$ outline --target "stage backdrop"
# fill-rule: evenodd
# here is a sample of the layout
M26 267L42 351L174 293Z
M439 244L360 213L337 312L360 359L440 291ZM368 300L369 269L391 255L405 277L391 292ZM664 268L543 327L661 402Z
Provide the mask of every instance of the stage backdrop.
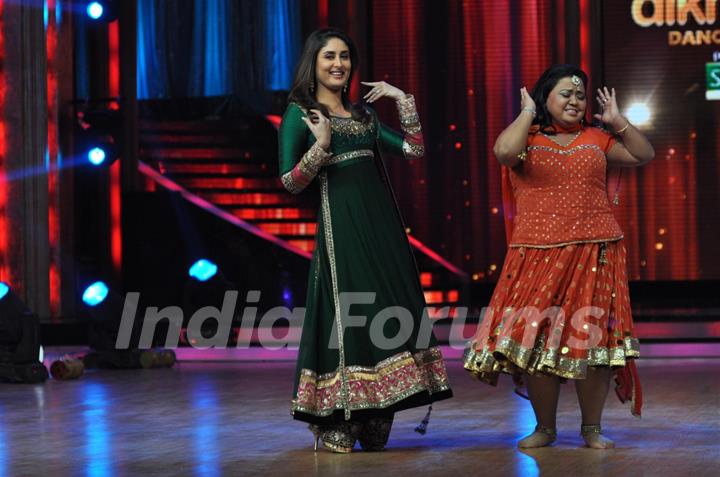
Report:
M288 84L302 37L314 28L331 25L347 30L359 44L361 63L357 80L385 80L415 94L425 132L427 156L421 161L390 160L388 165L409 232L481 281L496 281L506 251L499 165L491 153L495 138L519 112L518 88L531 86L545 68L555 62L577 62L591 75L591 90L604 83L617 89L622 110L638 102L630 118L638 125L643 111L650 116L644 128L657 150L657 159L646 168L624 171L617 215L626 233L630 276L633 280L687 280L720 278L720 257L716 244L720 236L719 206L718 115L720 88L720 52L716 2L557 0L487 1L381 0L274 0L261 6L238 8L227 0L183 0L187 8L174 8L156 0L139 2L138 89L142 97L166 97L225 94L258 97L257 90L272 91ZM176 26L193 4L195 9L227 10L222 27L208 26L208 16L196 16L185 41L197 44L189 61L180 64L172 43L157 35L161 24ZM397 114L391 101L375 104L382 119L397 127ZM350 91L358 98L367 90L356 82ZM219 64L243 66L218 69Z
M519 112L518 89L524 85L531 87L544 68L553 62L576 62L590 74L592 91L603 83L616 88L622 110L638 125L646 111L650 118L643 127L657 150L656 160L645 168L623 170L617 216L626 234L630 277L634 280L687 280L720 278L720 254L717 247L720 236L719 115L720 99L720 64L706 66L720 58L720 32L714 2L540 0L488 2L372 1L371 77L391 82L416 95L426 135L427 158L409 166L397 161L391 164L391 171L406 221L412 232L480 280L495 281L505 250L500 187L500 170L492 152L493 140ZM395 118L392 104L378 105L382 118ZM598 107L592 93L591 110Z
M622 110L630 111L632 121L639 122L648 114L647 123L644 127L656 150L656 160L642 169L625 171L622 183L620 216L628 241L630 276L635 279L679 280L720 277L720 254L717 249L720 236L720 148L720 27L714 2L636 1L630 2L603 1L603 51L605 82L618 90Z

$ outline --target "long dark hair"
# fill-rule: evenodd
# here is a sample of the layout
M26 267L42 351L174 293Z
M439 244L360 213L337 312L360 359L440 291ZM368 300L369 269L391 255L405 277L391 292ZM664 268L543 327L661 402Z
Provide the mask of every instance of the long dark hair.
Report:
M556 132L552 124L552 118L548 110L546 105L549 94L552 90L562 78L576 76L580 78L585 88L587 97L587 87L588 79L586 73L576 66L568 64L555 64L550 67L539 77L530 94L536 105L536 116L533 121L533 124L537 124L541 132L552 134Z
M337 38L343 41L348 46L351 63L351 68L348 78L348 84L351 83L354 72L358 69L359 63L357 50L354 43L350 37L342 31L330 28L316 30L310 34L305 42L303 49L295 74L293 84L288 96L288 101L296 103L307 110L312 109L319 109L325 116L329 117L329 112L326 106L318 102L314 92L309 91L313 84L316 92L317 87L315 75L316 69L316 61L319 51L333 38ZM361 105L352 103L347 92L343 89L341 97L344 108L351 112L353 119L365 122L370 119L370 113Z

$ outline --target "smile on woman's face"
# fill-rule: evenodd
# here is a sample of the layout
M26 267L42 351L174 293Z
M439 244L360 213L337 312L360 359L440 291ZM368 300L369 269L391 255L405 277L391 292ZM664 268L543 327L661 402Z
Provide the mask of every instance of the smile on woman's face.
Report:
M579 123L584 118L587 104L585 89L583 83L574 84L570 76L560 79L549 95L546 102L547 108L554 122L564 126L573 126Z
M322 87L335 92L341 90L347 82L352 68L349 49L348 45L342 40L338 38L331 38L327 43L318 53L316 60L316 69L315 74L318 88Z

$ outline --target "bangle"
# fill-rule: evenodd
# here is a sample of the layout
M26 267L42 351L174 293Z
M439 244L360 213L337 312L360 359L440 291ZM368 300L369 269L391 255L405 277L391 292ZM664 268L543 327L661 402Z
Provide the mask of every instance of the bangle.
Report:
M621 129L616 131L617 134L621 134L627 130L630 125L630 123L628 120L626 126Z
M525 107L521 109L521 112L530 112L533 118L536 117L536 110L528 107Z

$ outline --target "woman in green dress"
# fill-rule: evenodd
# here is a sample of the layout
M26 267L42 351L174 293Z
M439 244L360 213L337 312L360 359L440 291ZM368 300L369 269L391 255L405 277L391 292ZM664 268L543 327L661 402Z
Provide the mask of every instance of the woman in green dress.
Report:
M445 366L425 310L426 305L413 256L379 153L385 151L412 159L422 157L424 150L420 126L413 97L386 83L362 83L372 88L364 97L368 104L386 96L397 102L403 133L399 134L380 123L371 108L350 102L346 91L358 64L356 49L349 37L338 30L326 29L314 31L306 41L280 129L279 142L280 175L286 190L298 195L313 181L318 181L321 198L314 253L310 269L304 322L298 358L292 412L295 419L308 422L318 441L331 451L349 453L358 440L364 450L383 450L387 441L395 412L451 397Z

